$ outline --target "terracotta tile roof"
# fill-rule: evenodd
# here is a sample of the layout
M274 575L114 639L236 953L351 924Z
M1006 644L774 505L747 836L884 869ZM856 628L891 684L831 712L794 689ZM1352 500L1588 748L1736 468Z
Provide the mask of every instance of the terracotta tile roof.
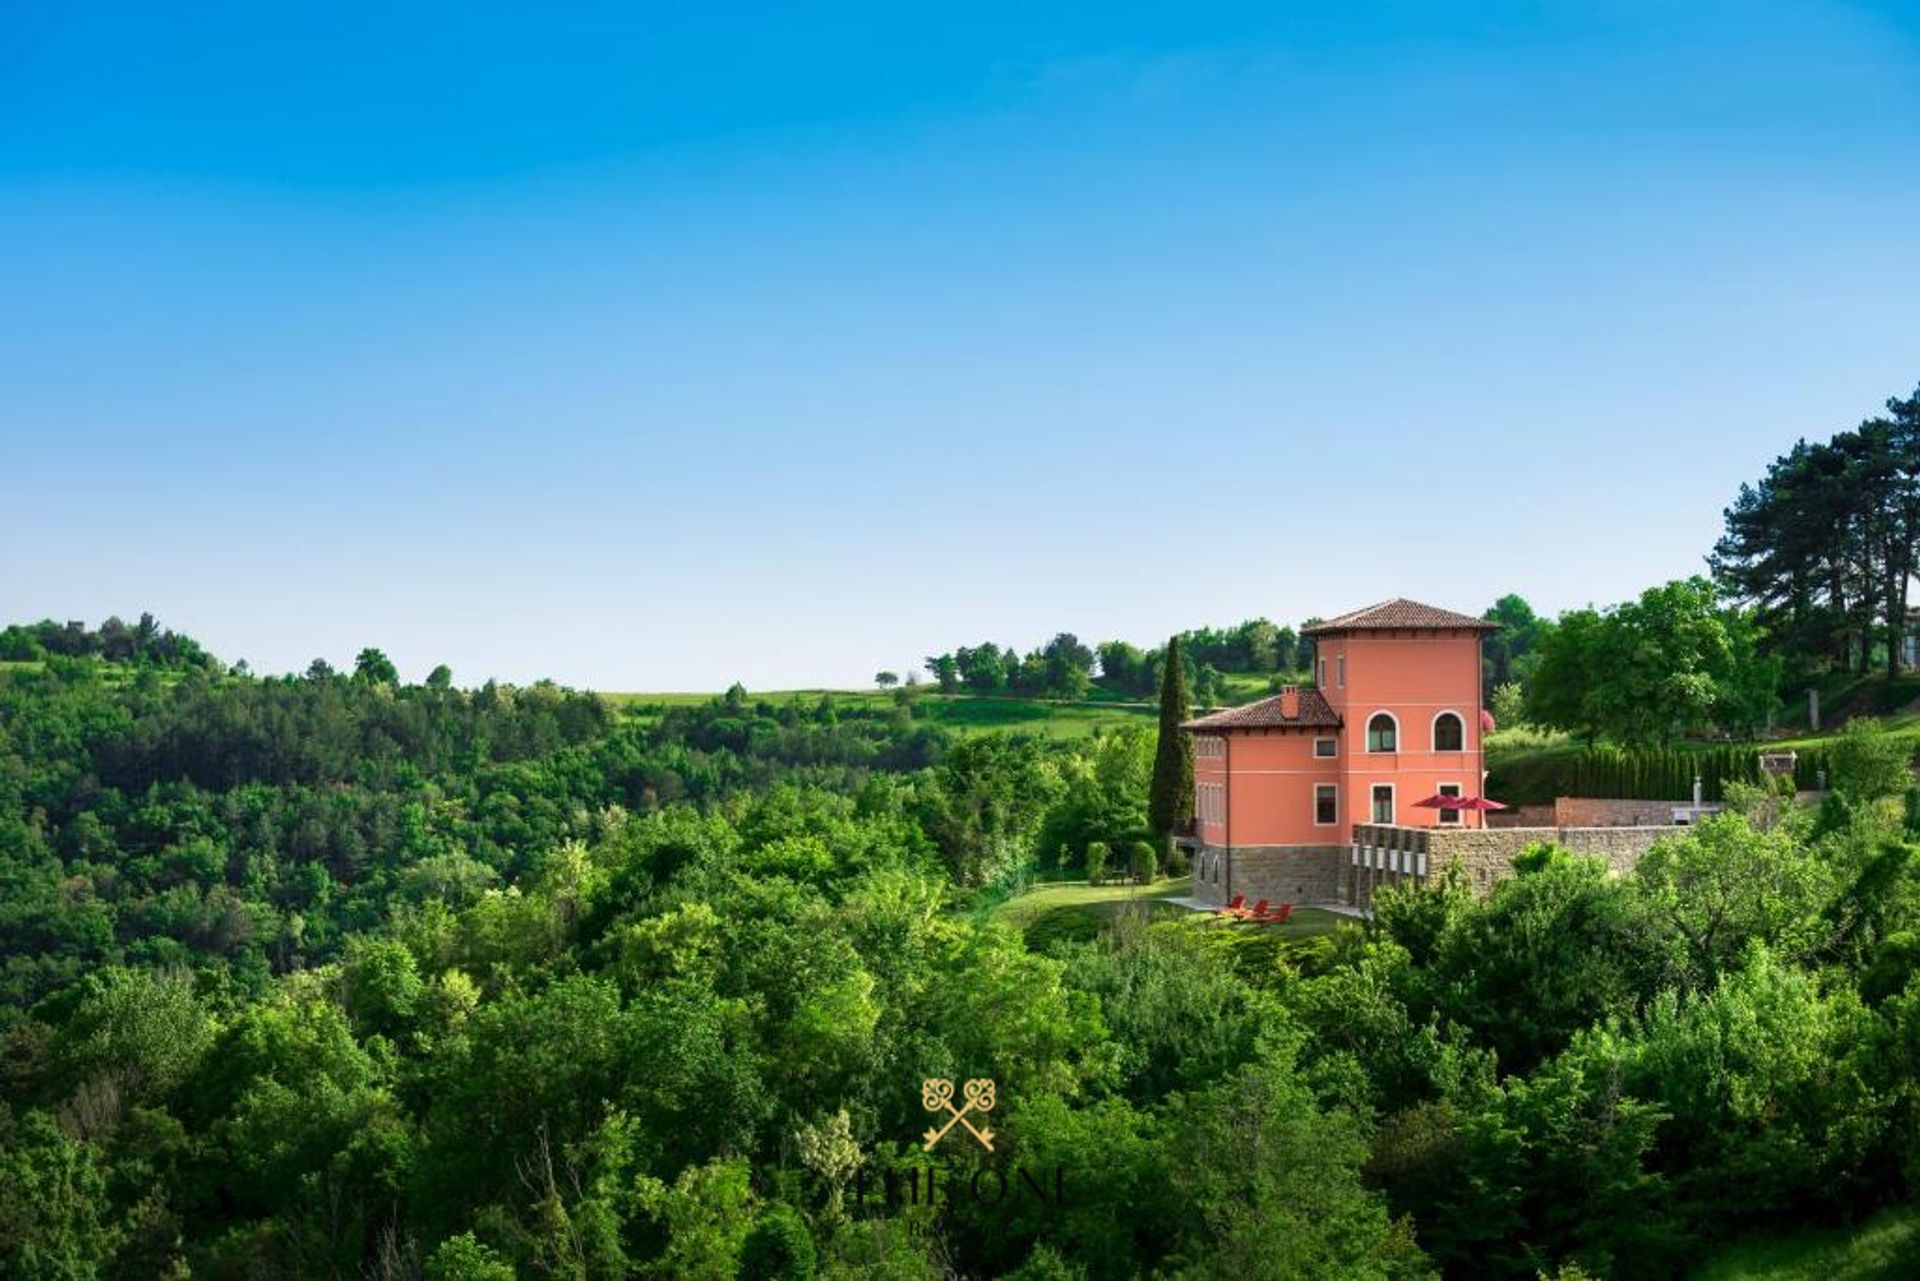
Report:
M1184 722L1182 728L1192 730L1219 730L1241 728L1338 728L1342 722L1318 690L1308 685L1299 689L1299 715L1294 719L1286 719L1281 714L1282 695L1276 695L1247 704L1222 710Z
M1498 625L1483 619L1427 605L1402 598L1394 598L1303 628L1302 635L1315 635L1370 630L1438 630L1469 629L1483 631L1498 631Z

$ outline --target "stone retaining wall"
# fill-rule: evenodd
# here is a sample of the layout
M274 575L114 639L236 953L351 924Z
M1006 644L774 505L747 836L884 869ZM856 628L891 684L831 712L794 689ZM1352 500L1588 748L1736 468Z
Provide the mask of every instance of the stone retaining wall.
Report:
M1498 881L1513 875L1512 860L1533 844L1550 842L1577 854L1602 858L1615 876L1631 870L1654 843L1678 830L1671 826L1558 827L1465 829L1371 827L1365 824L1355 828L1357 858L1350 850L1343 890L1347 903L1370 910L1373 892L1387 885L1427 881L1457 863L1473 891L1484 898Z
M1672 827L1675 809L1692 809L1690 800L1640 800L1632 799L1559 797L1553 807L1552 826L1563 828L1590 828L1643 826ZM1701 810L1719 810L1722 806L1710 804L1701 806Z

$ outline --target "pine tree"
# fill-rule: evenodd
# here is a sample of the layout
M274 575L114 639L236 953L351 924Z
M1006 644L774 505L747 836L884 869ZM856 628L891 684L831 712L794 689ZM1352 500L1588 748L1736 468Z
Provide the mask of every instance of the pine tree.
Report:
M1191 713L1178 635L1170 639L1164 656L1159 709L1159 734L1147 816L1154 832L1164 838L1171 835L1176 824L1192 815L1194 792L1194 773L1190 745L1180 726Z

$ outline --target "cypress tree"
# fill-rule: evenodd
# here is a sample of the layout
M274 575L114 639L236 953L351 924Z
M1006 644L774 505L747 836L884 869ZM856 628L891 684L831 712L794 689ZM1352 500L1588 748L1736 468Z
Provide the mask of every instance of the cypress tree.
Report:
M1160 693L1158 741L1149 799L1148 818L1153 831L1163 839L1171 835L1176 824L1193 814L1194 772L1189 741L1179 726L1192 715L1177 635L1169 640L1164 659Z

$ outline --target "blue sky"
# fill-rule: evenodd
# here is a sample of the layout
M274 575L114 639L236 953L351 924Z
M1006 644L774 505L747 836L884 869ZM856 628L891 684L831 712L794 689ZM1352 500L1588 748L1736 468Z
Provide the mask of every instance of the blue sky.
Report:
M619 690L848 684L979 638L1028 648L1059 629L1149 643L1182 626L1331 613L1399 593L1473 610L1514 589L1548 609L1615 600L1699 568L1732 491L1796 438L1848 427L1920 378L1920 22L1911 10L1830 4L1065 6L383 5L6 5L0 37L0 618L155 613L227 656L279 671L381 644L412 677L445 660L463 682L541 677Z

